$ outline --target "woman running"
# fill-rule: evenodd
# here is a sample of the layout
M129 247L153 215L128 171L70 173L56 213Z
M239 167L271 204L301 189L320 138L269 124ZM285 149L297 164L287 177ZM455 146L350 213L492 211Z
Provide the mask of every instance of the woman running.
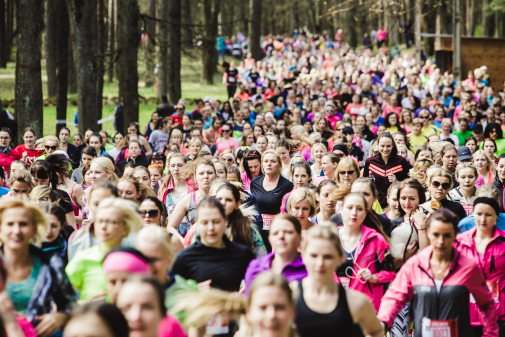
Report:
M483 336L498 336L497 315L492 294L485 283L485 279L477 261L467 257L459 250L453 247L458 229L458 218L449 210L442 208L431 215L427 223L427 235L431 245L407 261L401 269L384 296L378 314L378 319L382 322L385 331L389 329L401 309L413 299L414 337L424 337L428 331L432 335L458 336L462 337L474 336L471 324L469 302L470 294L474 297L483 321Z
M471 215L473 210L473 202L475 198L475 194L477 188L475 184L478 177L478 172L476 167L471 163L464 163L464 162L457 165L455 175L459 183L459 186L449 191L449 195L453 201L461 203L461 204L465 210L467 215Z

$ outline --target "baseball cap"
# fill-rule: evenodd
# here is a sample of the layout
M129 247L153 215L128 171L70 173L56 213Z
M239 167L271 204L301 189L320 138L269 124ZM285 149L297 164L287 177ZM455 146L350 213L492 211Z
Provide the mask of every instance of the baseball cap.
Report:
M343 134L354 134L354 129L352 127L348 126L346 126L342 131Z
M211 99L210 96L205 96L203 100L205 102L210 102Z
M458 159L460 161L466 160L470 159L473 159L473 156L469 148L465 146L461 146L457 149Z
M483 128L482 124L474 124L473 128L472 129L473 132L478 133L483 133Z

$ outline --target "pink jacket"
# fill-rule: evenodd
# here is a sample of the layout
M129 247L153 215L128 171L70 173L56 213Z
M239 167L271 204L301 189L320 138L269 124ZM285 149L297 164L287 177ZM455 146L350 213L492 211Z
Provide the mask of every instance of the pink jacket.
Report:
M477 229L475 227L457 236L458 248L462 254L477 262L493 295L499 321L505 320L505 232L495 228L494 236L492 240L487 246L484 254L479 254L476 249L473 237ZM470 317L472 326L481 326L483 325L479 309L472 297L470 300ZM497 281L496 284L489 281Z
M493 298L484 281L484 277L477 263L472 259L464 255L455 246L454 258L444 277L440 291L437 291L434 279L434 275L430 267L430 260L433 250L433 246L429 246L408 260L403 266L383 298L377 318L391 327L400 310L413 299L414 321L414 337L422 337L422 322L424 317L433 320L448 320L457 321L458 337L473 337L470 321L469 297L470 293L473 295L481 312L484 324L483 331L483 337L498 337L497 316Z
M166 201L166 198L169 192L174 189L174 179L172 178L169 182L168 186L167 186L166 190L161 193L161 189L160 192L158 194L158 198L162 197L161 198L161 200L165 205ZM189 194L195 190L197 189L194 182L189 179L185 179L188 184L188 191L187 193Z
M360 240L356 248L354 258L355 259L353 268L356 274L361 268L368 268L373 275L377 276L378 282L374 284L369 282L362 283L361 280L354 277L350 279L349 288L363 293L369 296L374 306L376 311L378 311L384 292L384 287L383 283L387 283L393 281L395 277L395 271L379 270L385 259L385 255L389 250L389 245L382 235L373 229L366 226L362 226L362 231ZM378 257L379 261L374 262Z

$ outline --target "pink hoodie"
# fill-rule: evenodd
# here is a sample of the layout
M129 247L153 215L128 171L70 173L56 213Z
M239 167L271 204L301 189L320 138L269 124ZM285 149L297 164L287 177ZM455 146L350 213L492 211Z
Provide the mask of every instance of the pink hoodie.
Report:
M457 236L458 248L462 254L472 259L477 262L493 295L498 316L499 321L505 320L505 232L495 228L493 239L488 244L485 250L484 254L479 254L476 249L475 243L473 237L477 229L475 227ZM470 300L470 317L472 326L481 326L483 325L479 309L472 297ZM492 291L493 286L495 287Z
M413 299L414 321L414 337L422 337L423 318L434 320L446 320L457 324L458 337L469 337L473 336L470 322L469 295L473 295L481 312L484 324L483 331L483 337L498 337L497 315L493 299L480 268L474 260L464 255L455 247L454 256L452 263L446 272L439 293L436 289L433 272L430 267L430 260L433 250L433 246L429 246L408 260L402 267L383 298L377 318L391 327L400 310Z
M360 240L355 250L354 260L354 264L353 268L356 274L361 269L368 268L373 275L377 276L378 282L374 284L369 282L362 283L363 279L358 279L354 277L350 279L349 288L363 293L369 296L374 306L376 311L378 311L384 292L384 287L383 283L387 283L393 281L395 277L394 271L378 270L378 268L384 261L386 252L389 252L389 245L382 235L375 230L366 226L362 226L362 231ZM379 261L374 262L378 255Z

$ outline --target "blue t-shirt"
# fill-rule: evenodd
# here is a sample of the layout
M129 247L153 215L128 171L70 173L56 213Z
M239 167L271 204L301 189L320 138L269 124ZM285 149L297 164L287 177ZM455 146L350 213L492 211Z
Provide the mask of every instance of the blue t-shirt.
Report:
M209 129L212 125L213 119L209 117L207 120L203 120L203 129L205 130Z
M33 258L33 265L32 270L30 276L26 279L20 282L7 282L6 292L11 299L14 305L15 310L19 312L26 312L31 298L32 292L35 287L36 283L42 264L40 258L36 256L32 256Z
M10 190L9 188L0 186L0 197L2 197L2 196L7 194L11 191Z

